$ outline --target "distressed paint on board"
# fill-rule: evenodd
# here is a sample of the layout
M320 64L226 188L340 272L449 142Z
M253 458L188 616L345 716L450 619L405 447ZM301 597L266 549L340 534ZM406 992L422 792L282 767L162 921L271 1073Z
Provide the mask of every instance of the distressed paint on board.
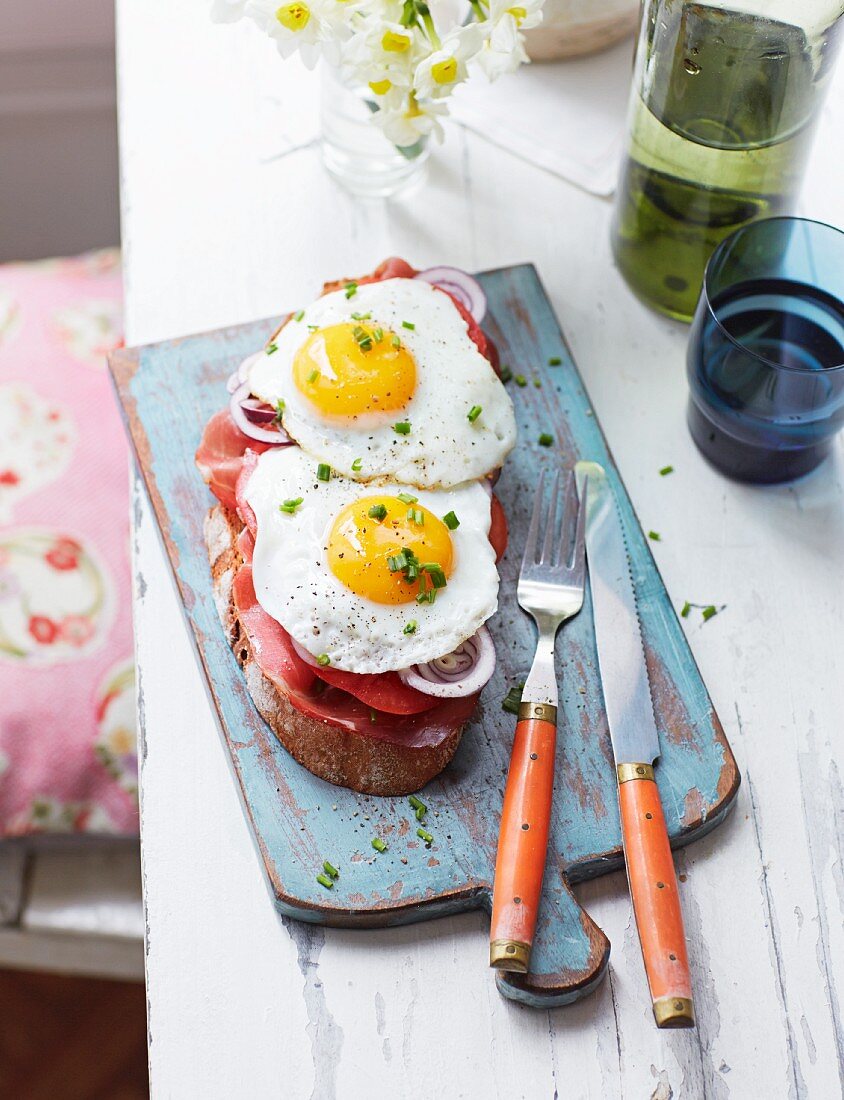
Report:
M211 499L193 464L193 455L206 419L226 400L224 381L240 360L261 344L278 322L269 320L115 354L112 367L133 440L196 640L277 907L285 915L332 925L368 927L418 920L489 905L500 808L514 721L499 705L508 688L525 676L532 654L532 628L515 603L515 583L532 492L540 467L592 458L604 465L617 493L631 557L662 749L657 775L672 843L680 846L717 825L732 804L740 779L731 753L550 306L532 265L490 271L481 277L491 307L484 326L498 343L503 361L527 378L527 386L510 385L520 431L518 446L506 465L497 489L511 522L511 546L503 561L500 611L491 624L499 656L497 671L451 765L422 795L430 810L426 826L435 838L430 850L416 836L417 823L406 800L360 795L319 781L288 756L256 712L217 618L201 527ZM540 920L530 976L497 975L500 990L508 997L533 1005L564 1004L587 992L604 976L610 944L571 895L569 884L617 868L622 862L614 772L597 669L589 592L582 613L561 632L557 648L561 705L554 815ZM324 858L339 866L341 875L330 893L314 881ZM538 436L547 430L555 435L554 448L539 447ZM388 852L375 854L370 842L377 834L388 844Z

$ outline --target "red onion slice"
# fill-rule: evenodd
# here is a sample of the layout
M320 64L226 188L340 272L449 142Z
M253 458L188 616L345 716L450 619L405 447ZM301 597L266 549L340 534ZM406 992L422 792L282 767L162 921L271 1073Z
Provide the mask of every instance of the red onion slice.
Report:
M241 363L238 368L228 379L226 384L229 394L234 393L238 386L246 381L250 367L265 353L259 352L245 358Z
M496 665L496 656L494 644L487 628L483 625L477 632L451 653L425 664L418 664L399 671L399 676L405 684L429 695L441 698L465 697L481 690L493 675Z
M229 407L232 418L241 432L251 438L259 441L285 445L293 442L281 426L271 428L258 426L251 418L255 411L255 405L262 405L251 396L248 382L243 382L232 394ZM243 407L245 403L250 403L248 409Z
M487 301L485 293L476 279L463 270L448 266L437 266L418 273L415 278L425 281L446 291L458 300L468 311L479 325L487 312Z

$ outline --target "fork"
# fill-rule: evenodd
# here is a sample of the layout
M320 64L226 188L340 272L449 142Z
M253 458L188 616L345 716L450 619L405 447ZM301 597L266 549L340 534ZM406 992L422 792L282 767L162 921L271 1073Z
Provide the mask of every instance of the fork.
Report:
M555 638L561 625L581 610L584 596L584 547L587 483L583 488L579 504L574 472L569 477L560 520L561 472L556 473L547 510L544 501L544 471L539 479L518 582L517 595L519 606L533 618L539 634L534 660L522 693L503 803L494 884L490 939L490 965L498 969L523 973L528 971L541 893L551 815L555 760L558 693L554 665ZM540 548L540 527L545 531Z

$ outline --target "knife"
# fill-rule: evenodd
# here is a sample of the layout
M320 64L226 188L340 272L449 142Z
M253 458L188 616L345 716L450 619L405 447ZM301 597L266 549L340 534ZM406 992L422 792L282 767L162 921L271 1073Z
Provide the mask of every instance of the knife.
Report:
M593 462L579 462L576 467L579 487L588 475L589 489L586 522L586 548L600 676L616 767L623 844L629 884L656 1023L659 1028L693 1027L695 1022L686 941L674 866L653 766L660 751L630 564L617 504L603 467Z

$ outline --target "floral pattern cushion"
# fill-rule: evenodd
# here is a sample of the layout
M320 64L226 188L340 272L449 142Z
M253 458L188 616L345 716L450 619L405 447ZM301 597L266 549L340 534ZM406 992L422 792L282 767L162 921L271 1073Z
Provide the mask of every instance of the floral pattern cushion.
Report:
M70 259L0 266L0 837L42 832L90 832L132 835L138 832L137 779L129 558L127 451L106 368L105 355L121 342L121 283L118 253L108 250Z

